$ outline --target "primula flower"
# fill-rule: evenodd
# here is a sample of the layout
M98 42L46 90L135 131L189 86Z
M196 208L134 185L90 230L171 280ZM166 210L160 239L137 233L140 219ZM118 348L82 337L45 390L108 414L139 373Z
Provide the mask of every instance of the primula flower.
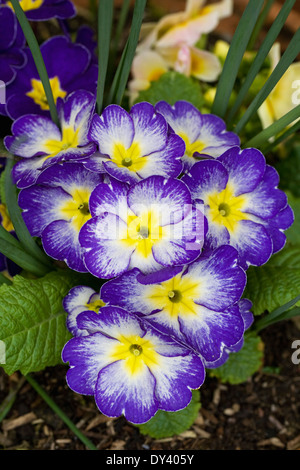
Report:
M146 102L134 105L129 113L117 105L110 105L105 108L101 116L94 114L89 134L90 141L97 142L99 149L99 153L85 160L86 167L94 171L105 171L111 176L121 181L133 183L154 174L169 177L177 177L182 169L181 158L184 152L184 143L180 137L168 132L168 126L162 115L156 113L152 105Z
M194 260L199 254L203 244L205 225L201 208L192 205L190 192L185 184L176 179L166 179L160 176L152 176L130 187L113 179L109 184L104 183L97 186L90 197L90 210L92 217L81 229L79 239L84 251L84 261L88 270L95 276L105 279L116 276L134 267L138 267L143 272L150 272L159 269L163 266L170 266L188 263Z
M214 250L206 257L204 253L196 260L187 266L166 268L160 271L146 275L141 274L138 269L134 269L113 280L106 282L101 289L101 298L110 305L115 305L142 316L154 327L164 333L169 334L179 341L196 351L209 363L219 360L225 347L230 348L240 341L244 333L244 323L237 304L240 299L246 284L246 275L244 271L237 263L238 253L233 247L224 245Z
M99 310L106 304L100 299L100 295L95 290L88 286L80 285L72 288L67 295L63 298L63 306L68 315L67 318L66 325L69 331L75 336L79 336L88 334L87 330L82 330L78 328L77 322L77 318L80 313L87 311L92 311L99 314Z
M258 114L262 124L263 128L265 128L269 126L279 119L298 105L300 101L300 62L296 62L289 67L267 98L258 110ZM271 60L270 75L277 65L280 59L280 43L275 43L270 52L269 56Z
M183 178L190 190L194 200L200 200L204 202L205 212L208 222L208 231L205 243L205 249L211 249L224 244L229 244L235 247L239 253L239 262L245 269L250 265L259 266L267 262L271 255L283 246L285 238L283 231L293 223L293 213L287 202L287 197L285 193L277 188L279 181L278 173L274 168L266 164L265 158L261 152L253 148L241 150L236 146L214 160L204 160L195 164Z
M224 121L217 116L209 114L203 114L189 102L183 101L178 101L172 106L161 100L155 107L156 111L164 116L172 130L184 140L185 144L185 152L183 157L184 169L186 171L201 158L206 158L210 157L215 158L221 156L224 152L232 147L240 144L240 139L235 133L226 131L226 125Z
M230 347L225 346L222 351L221 357L215 361L212 362L206 361L204 366L208 369L212 369L217 368L224 364L228 359L231 353L235 353L241 350L244 344L245 335L243 335L241 339L234 345ZM248 330L253 323L254 317L251 311L252 303L249 299L243 298L237 304L244 323L244 331Z
M89 209L89 199L93 190L103 179L101 175L88 171L80 163L63 163L65 164L54 165L43 171L38 178L35 185L21 190L19 194L19 205L23 210L23 217L30 234L41 238L44 250L52 258L63 261L72 269L82 272L87 272L83 262L83 254L78 239L78 235L81 228L91 216Z
M175 46L171 48L160 49L159 51L153 50L144 50L136 55L133 61L131 71L132 78L128 85L130 100L132 104L138 96L140 91L148 89L153 81L157 80L165 73L169 70L174 70L189 77L191 76L206 82L213 82L217 80L221 71L221 64L218 58L213 54L195 47L189 46L184 43L179 46Z
M70 0L19 0L21 6L27 17L31 21L44 21L49 20L53 18L62 19L71 18L75 16L76 12L75 8L73 4ZM4 5L9 6L13 10L12 3L8 0L0 0L0 7Z
M0 7L0 22L1 26L0 33L0 80L5 83L6 88L15 78L18 70L24 66L26 62L26 56L24 52L25 38L18 22L13 12L7 7ZM4 101L0 99L0 111L1 109Z
M13 136L7 136L4 141L9 152L22 158L13 168L12 172L13 180L19 188L27 187L35 183L42 170L58 162L80 160L95 152L96 148L95 144L88 140L87 135L92 117L95 104L95 98L91 93L82 91L70 93L65 102L59 98L57 104L61 130L47 117L32 114L23 116L13 122L12 129Z
M41 45L41 51L49 77L50 84L55 104L60 97L64 99L72 92L78 90L85 90L95 94L98 72L98 66L93 62L91 53L83 44L77 43L72 43L70 39L65 36L57 36L49 39ZM26 65L11 85L6 88L6 102L5 112L12 119L16 119L20 116L27 114L39 114L50 117L49 107L42 82L39 77L30 49L26 47L26 55L27 61Z
M177 411L184 408L190 403L192 396L191 389L197 389L203 384L205 372L201 358L175 342L170 337L161 334L149 325L145 326L138 318L122 309L117 307L102 307L100 316L92 312L82 313L77 319L78 327L89 331L89 335L72 338L65 346L62 353L63 362L69 362L70 367L67 373L67 383L72 390L81 394L94 396L97 406L102 413L110 417L118 417L122 415L130 422L140 424L150 420L158 410L171 411Z
M233 11L233 4L232 0L223 0L219 2L205 6L205 0L187 0L185 11L177 13L173 13L165 16L155 24L146 24L142 30L143 39L140 44L138 49L141 50L153 47L160 48L172 47L184 43L190 46L195 45L202 35L209 33L215 29L221 19L230 16Z

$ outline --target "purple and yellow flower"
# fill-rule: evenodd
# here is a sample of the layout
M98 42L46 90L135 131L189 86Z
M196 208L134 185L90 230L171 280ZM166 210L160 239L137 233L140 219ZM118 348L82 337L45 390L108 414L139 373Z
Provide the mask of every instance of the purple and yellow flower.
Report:
M208 255L203 254L196 260L187 266L181 267L170 267L154 273L143 275L137 268L105 283L101 289L101 297L106 304L119 306L130 312L140 315L155 328L179 341L195 351L203 357L204 361L210 363L219 360L223 353L224 348L230 348L237 344L242 338L244 333L244 322L237 304L240 300L246 284L246 275L244 271L237 263L238 253L233 247L224 245L214 250Z
M20 5L27 17L31 21L44 21L49 20L54 18L61 19L71 18L75 16L76 12L75 8L73 4L70 0L19 0ZM6 5L13 10L12 3L8 0L0 0L0 8Z
M24 66L26 62L26 56L24 52L25 38L17 20L11 9L7 7L0 7L0 22L1 26L0 33L0 80L5 83L6 87L13 82L17 74L18 70ZM3 101L0 98L0 104L4 105ZM0 111L1 112L2 105Z
M166 177L177 177L182 169L181 158L184 152L184 143L181 138L173 133L169 133L167 123L162 115L155 112L154 108L149 102L134 104L129 113L118 105L110 105L106 107L101 116L95 114L90 128L89 137L91 141L97 142L100 152L86 160L85 166L94 171L105 171L118 180L130 183L135 183L154 174Z
M166 335L161 334L150 326L145 324L135 316L118 307L102 307L100 315L90 312L85 312L80 315L77 320L79 328L89 331L88 335L72 338L65 346L62 353L63 362L69 362L70 367L67 373L67 383L72 390L81 394L94 396L96 404L102 413L110 417L117 417L124 415L127 420L135 424L141 424L152 418L158 410L171 411L177 411L184 408L190 403L192 396L191 390L199 388L204 380L205 372L201 358L191 352L174 341Z
M33 114L22 116L15 121L12 126L12 130L13 136L7 136L5 139L5 144L9 152L22 158L13 168L12 175L14 181L19 188L25 188L35 183L42 170L56 163L67 161L78 161L95 152L97 146L88 140L87 135L93 114L95 103L95 98L91 93L83 91L70 93L65 102L60 97L58 100L58 112L60 123L61 131L57 126L50 118Z
M239 262L246 270L249 265L260 266L267 262L271 255L284 246L285 238L283 231L293 223L293 214L291 209L288 205L286 194L278 188L279 178L277 171L272 167L266 164L265 158L261 152L253 148L242 150L236 147L229 150L215 160L204 160L195 164L183 178L192 193L193 199L203 201L208 224L208 231L205 243L205 249L212 249L225 244L229 244L235 247L239 253Z
M95 187L103 180L101 175L87 170L79 163L68 163L53 165L42 172L34 185L21 190L19 194L19 205L23 211L23 217L30 234L41 238L44 250L48 255L57 260L64 261L71 269L81 272L88 272L83 262L83 252L78 239L80 229L90 219L89 202L90 196Z
M155 107L156 111L164 116L172 130L184 140L185 144L185 152L183 157L184 169L186 171L190 169L200 158L216 158L232 147L240 145L240 139L235 133L226 131L226 124L220 117L209 114L203 114L195 107L191 103L184 101L178 101L172 106L161 100Z
M85 90L95 94L97 82L98 68L89 49L79 42L73 43L67 36L57 36L49 39L41 45L41 51L48 74L55 104L57 103L58 98L66 99L69 94L78 90ZM27 61L26 65L18 75L12 84L6 88L6 102L5 112L10 118L14 120L23 115L28 114L39 114L50 117L49 106L45 93L43 85L41 81L35 64L30 49L26 48L25 52Z
M87 330L82 330L78 328L77 321L77 317L82 313L86 311L92 311L98 314L100 310L105 304L101 299L99 294L95 290L88 286L80 285L72 288L67 295L63 298L63 304L64 310L68 313L67 318L66 325L69 331L75 336L79 336L88 334Z
M141 181L132 186L113 180L109 184L105 183L98 185L93 192L90 199L90 206L91 218L81 229L79 239L84 251L84 261L87 268L94 276L105 279L114 277L137 266L143 272L150 272L160 269L164 266L182 265L191 262L200 254L204 238L205 222L200 206L193 205L190 193L186 185L179 180L170 178L166 179L161 176L152 176Z

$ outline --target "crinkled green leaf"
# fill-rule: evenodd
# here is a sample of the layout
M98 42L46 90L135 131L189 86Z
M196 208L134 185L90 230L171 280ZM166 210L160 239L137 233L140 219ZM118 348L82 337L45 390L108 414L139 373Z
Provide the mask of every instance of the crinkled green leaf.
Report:
M167 412L159 410L151 420L144 424L137 426L142 434L147 435L155 439L159 439L169 437L180 434L191 427L198 415L200 407L200 394L198 390L194 390L192 399L189 405L184 409L177 412Z
M70 337L69 333L65 325L66 319L66 313L62 307L62 299L68 292L70 288L78 283L77 274L66 270L61 272L52 272L40 279L26 279L21 276L15 276L11 286L3 284L0 289L0 340L5 344L5 360L4 369L9 375L18 370L24 374L41 370L49 366L54 366L61 362L61 350Z
M298 247L291 246L286 248L280 253L274 256L265 266L259 267L250 267L247 272L247 285L245 291L245 297L249 298L253 303L252 312L256 315L260 315L266 310L270 312L288 302L299 294L300 290L300 276L299 253Z
M177 101L181 100L185 100L193 104L196 108L200 109L204 102L203 96L199 82L194 81L193 79L185 76L177 72L172 71L164 74L156 81L152 82L151 86L147 90L141 91L135 103L145 101L149 102L153 105L162 100L163 100L172 105Z
M263 362L263 351L264 347L260 337L253 332L245 333L244 344L241 350L236 353L231 353L226 363L216 369L210 370L210 375L214 376L220 379L220 381L232 384L239 384L244 382L256 372L259 370Z

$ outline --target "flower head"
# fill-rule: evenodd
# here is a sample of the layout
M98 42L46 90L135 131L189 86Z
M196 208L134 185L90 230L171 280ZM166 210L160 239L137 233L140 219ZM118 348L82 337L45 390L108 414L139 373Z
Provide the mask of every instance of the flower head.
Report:
M95 94L98 71L98 67L94 64L91 52L82 44L77 42L73 43L70 39L65 36L57 36L49 39L41 45L41 51L49 77L50 84L55 104L60 97L64 99L71 93L76 90L85 90ZM27 62L26 65L11 85L6 88L6 94L7 100L5 111L10 118L15 119L26 114L39 114L50 117L49 106L42 83L35 65L33 57L29 48L25 48Z
M44 21L49 20L53 18L62 19L71 18L75 16L76 12L75 8L73 4L70 0L20 0L20 5L25 13L27 17L30 21ZM8 0L0 0L0 4L9 6L13 10L12 3Z
M246 274L237 263L238 253L232 246L221 246L213 251L208 255L203 254L196 260L186 267L172 267L147 275L141 274L139 270L135 269L123 275L104 284L101 289L101 298L110 305L117 305L131 312L138 314L163 333L169 334L187 347L196 351L209 363L219 360L223 353L223 347L231 348L240 341L244 333L244 323L237 304L240 300L246 284Z
M191 262L199 255L203 243L205 226L201 206L197 207L191 204L191 197L188 189L184 183L175 179L166 179L161 176L151 176L131 186L112 180L109 184L105 183L98 185L93 192L90 199L90 209L92 217L81 229L79 239L84 251L84 259L87 269L95 276L106 279L120 274L134 267L138 267L144 272L149 272L157 270L164 266L180 265Z
M176 177L180 174L182 167L181 158L184 152L184 143L180 137L168 132L168 126L162 115L156 113L152 105L148 103L138 103L132 107L129 113L119 106L111 105L104 110L101 116L96 114L93 119L89 135L91 141L97 142L100 152L86 160L85 166L94 171L105 171L118 180L130 183L134 183L154 174L166 177Z
M110 417L117 417L124 415L127 420L138 425L149 420L160 409L166 411L177 411L186 407L192 398L191 389L198 389L204 381L204 369L202 359L181 346L166 335L161 334L149 325L145 326L138 318L122 309L117 307L103 307L100 315L90 312L82 313L77 320L79 328L89 331L89 335L72 338L65 346L62 353L63 362L69 362L70 368L67 373L67 381L70 388L78 393L94 396L97 406L102 413Z
M178 101L172 106L161 100L155 107L156 111L164 116L172 130L184 140L185 144L185 152L183 157L184 169L186 171L201 158L206 158L210 157L215 158L220 156L227 150L234 146L239 145L240 141L238 136L232 132L226 131L226 125L224 121L217 116L210 114L203 114L196 108L192 104L185 101Z
M19 198L19 204L23 211L23 218L31 235L41 237L42 242L45 252L54 259L65 261L69 267L77 271L86 272L87 270L83 262L83 256L78 237L82 226L90 219L89 200L93 190L103 179L101 175L88 171L80 163L65 163L51 166L40 174L35 184L20 191Z
M58 162L80 160L84 158L88 155L94 153L96 146L88 140L87 135L92 117L95 104L94 96L90 92L78 91L70 94L65 101L58 99L58 108L61 130L53 123L50 118L33 114L22 116L15 121L12 126L12 130L13 136L7 136L5 139L5 144L8 150L13 154L23 158L14 166L12 174L14 181L19 188L27 187L35 183L42 170Z
M293 223L293 214L287 203L287 198L284 192L278 189L279 178L278 174L274 168L266 164L265 158L261 152L255 149L249 149L241 150L237 147L233 147L215 160L204 160L195 164L183 178L190 190L194 200L200 200L204 202L205 212L208 222L208 231L205 246L208 250L224 244L229 244L235 247L239 253L239 262L245 269L250 265L259 266L267 262L271 255L283 246L284 230Z
M77 317L83 312L88 311L92 311L98 314L100 310L105 304L100 298L99 294L95 290L88 286L80 285L72 288L67 295L63 300L63 306L68 315L66 325L69 331L75 336L79 336L88 334L87 330L82 330L78 328L77 321Z
M24 52L25 38L16 17L10 8L6 7L0 7L0 22L1 26L0 33L0 80L5 83L6 87L13 82L17 74L17 71L25 65L26 61L26 57ZM0 99L0 112L3 112L2 105L4 100Z

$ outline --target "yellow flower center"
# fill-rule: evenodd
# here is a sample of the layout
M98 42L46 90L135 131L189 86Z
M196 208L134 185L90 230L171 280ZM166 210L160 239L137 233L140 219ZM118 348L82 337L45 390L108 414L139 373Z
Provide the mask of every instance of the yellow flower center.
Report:
M6 205L5 205L1 203L0 206L0 214L2 218L2 220L1 224L5 230L6 230L9 232L13 231L14 229L13 225L7 211Z
M219 193L214 193L209 195L206 202L210 206L209 212L209 216L214 223L218 223L219 225L223 225L227 228L229 232L234 232L238 223L242 220L247 220L248 218L247 214L241 211L245 205L246 199L244 195L238 196L234 196L234 191L228 184L225 189Z
M43 85L41 81L36 79L31 79L32 90L26 93L28 97L32 98L35 103L43 110L50 110L49 106ZM62 90L59 79L58 77L54 77L49 80L52 91L55 104L56 104L58 98L63 98L67 95L66 91Z
M163 282L158 285L155 285L150 288L147 296L152 305L156 308L168 314L172 319L177 319L178 315L189 316L198 315L198 306L195 304L194 299L199 298L200 292L200 283L198 280L187 275L183 277L179 274L171 279Z
M73 191L71 195L73 199L66 203L61 207L60 211L64 219L69 218L74 227L78 232L85 223L85 222L91 218L88 202L89 202L90 190L85 188L81 188Z
M142 169L146 163L146 157L142 157L139 143L134 141L128 149L124 148L126 147L121 143L115 143L111 159L116 165L120 167L124 167L131 171L136 172Z
M189 138L185 133L181 132L178 133L178 134L184 141L186 146L185 153L188 157L193 157L194 153L197 152L201 153L201 152L206 146L206 144L202 141L198 140L192 143L190 142Z
M127 221L127 238L123 240L126 244L135 245L137 254L145 258L149 257L152 253L152 246L159 240L160 240L166 236L166 231L159 223L160 219L159 215L153 210L149 210L138 216L134 215L129 215Z
M151 369L159 365L159 356L154 347L152 342L139 336L133 335L120 335L117 339L119 340L119 344L115 346L110 355L111 361L125 360L125 365L127 372L131 375L137 374L143 370L145 366L149 367Z
M62 131L62 140L49 140L45 142L45 149L49 155L45 158L51 158L55 156L60 152L67 149L72 148L76 148L79 144L78 134L79 130L76 131L72 128L64 128Z
M85 304L85 307L89 310L93 311L97 313L99 312L100 308L104 307L106 304L100 299L98 299L96 300Z
M44 0L19 0L20 5L23 11L34 10L40 8L43 3ZM13 9L13 7L11 2L7 2L7 5L11 8Z

